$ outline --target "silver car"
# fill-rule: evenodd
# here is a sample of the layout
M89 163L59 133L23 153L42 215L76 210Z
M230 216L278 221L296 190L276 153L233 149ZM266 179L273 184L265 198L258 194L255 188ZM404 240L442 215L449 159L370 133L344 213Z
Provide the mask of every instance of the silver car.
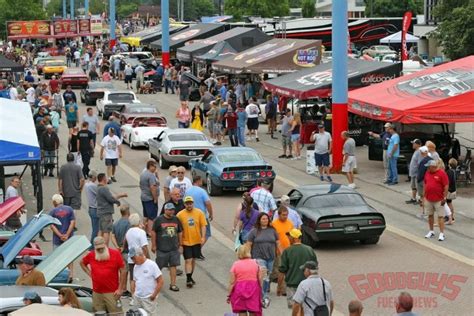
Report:
M213 145L206 136L205 134L200 131L193 129L166 129L154 138L148 140L150 156L159 162L160 168L167 169L169 165L174 163L187 165L190 159L202 157Z

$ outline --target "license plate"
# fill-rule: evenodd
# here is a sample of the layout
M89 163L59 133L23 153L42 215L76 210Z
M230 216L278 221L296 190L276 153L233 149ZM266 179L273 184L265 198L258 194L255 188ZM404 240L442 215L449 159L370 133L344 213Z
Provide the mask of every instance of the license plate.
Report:
M357 225L348 225L344 227L344 232L347 233L353 233L357 231L358 230Z
M197 154L197 152L195 151L189 151L188 154L190 156L196 156Z
M243 173L242 180L249 180L250 179L250 175L248 173L245 173L244 175Z
M246 191L247 189L247 187L242 186L240 187L239 187L235 190L238 191Z

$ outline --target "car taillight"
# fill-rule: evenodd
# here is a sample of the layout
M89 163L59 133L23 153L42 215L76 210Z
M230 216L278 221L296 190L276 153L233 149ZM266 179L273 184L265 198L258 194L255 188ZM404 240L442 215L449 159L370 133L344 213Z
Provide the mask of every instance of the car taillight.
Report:
M181 150L171 150L170 153L170 155L181 155Z
M333 223L331 222L326 222L324 223L319 223L317 226L317 228L321 229L322 228L324 229L329 228L333 228Z
M379 219L370 219L372 220L368 220L368 224L371 225L383 225L383 221Z
M203 154L206 154L209 150L208 149L204 149L203 152Z
M266 175L265 171L261 171L260 174L261 177L265 177Z
M272 171L267 171L266 176L268 177L272 177L273 175Z
M229 177L230 179L234 179L235 178L235 174L236 173L233 172L229 173Z
M222 176L223 179L225 180L229 179L229 174L227 173L223 173Z

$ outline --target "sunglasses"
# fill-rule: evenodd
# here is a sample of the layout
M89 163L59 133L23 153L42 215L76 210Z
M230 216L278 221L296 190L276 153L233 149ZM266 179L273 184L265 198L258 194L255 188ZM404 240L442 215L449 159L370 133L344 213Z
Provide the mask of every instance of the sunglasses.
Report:
M179 174L184 174L184 172L176 172Z

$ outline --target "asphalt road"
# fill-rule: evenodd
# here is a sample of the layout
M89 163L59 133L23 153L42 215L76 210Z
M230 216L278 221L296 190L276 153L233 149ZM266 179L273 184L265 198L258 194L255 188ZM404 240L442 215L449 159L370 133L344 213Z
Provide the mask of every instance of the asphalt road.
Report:
M408 196L409 189L407 184L402 184L397 188L390 188L380 184L382 164L366 161L366 148L361 147L356 150L359 161L358 190L367 198L368 202L384 214L389 226L377 245L361 245L357 243L325 243L315 249L320 267L320 274L331 282L338 315L347 313L347 303L354 298L363 301L365 315L391 315L395 313L395 297L402 291L409 291L415 298L415 311L422 315L472 315L474 294L472 282L473 268L473 198L459 198L459 211L456 224L447 228L445 242L441 243L436 240L425 240L423 237L427 230L427 222L417 218L418 209L403 202ZM184 276L177 279L181 292L175 293L168 290L168 275L165 269L165 285L159 298L159 315L222 315L232 309L225 303L228 271L235 258L233 251L232 221L235 210L240 201L241 193L227 192L224 196L211 198L214 209L213 236L203 249L206 260L198 263L196 274L197 286L190 290L186 289ZM247 144L259 151L273 166L278 176L274 192L275 196L287 193L295 185L320 183L318 179L305 173L305 161L295 161L276 159L280 154L278 141L272 140L265 133L266 125L261 130L261 142ZM131 206L132 211L142 214L139 196L138 177L149 155L146 148L132 150L124 145L124 157L120 162L117 174L118 182L111 185L113 192L128 192L129 196L126 200ZM176 96L161 94L138 96L142 102L155 104L166 117L171 128L177 126L174 114L179 103ZM272 302L269 309L264 311L264 315L289 315L284 298L275 297L273 286ZM90 235L89 217L83 204L83 212L78 217L79 233ZM51 205L49 197L56 191L56 179L45 178L45 207ZM67 129L64 123L60 128L61 150L64 158L67 137ZM90 286L90 282L76 264L76 282ZM90 166L99 171L105 171L104 163L95 158ZM334 181L345 184L345 177L335 174ZM41 243L47 253L51 248L50 243ZM160 179L166 178L166 172L160 170ZM80 105L81 116L85 111L85 106ZM123 83L116 82L117 86L123 88Z

